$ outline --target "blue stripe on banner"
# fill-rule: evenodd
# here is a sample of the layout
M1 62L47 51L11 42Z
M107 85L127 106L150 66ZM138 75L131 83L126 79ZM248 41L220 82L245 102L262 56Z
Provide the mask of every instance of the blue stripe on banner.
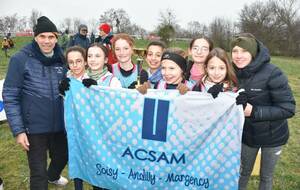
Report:
M166 142L167 127L168 119L169 105L169 101L162 100L158 100L146 98L145 97L144 104L143 120L142 127L142 139L154 140L164 142Z

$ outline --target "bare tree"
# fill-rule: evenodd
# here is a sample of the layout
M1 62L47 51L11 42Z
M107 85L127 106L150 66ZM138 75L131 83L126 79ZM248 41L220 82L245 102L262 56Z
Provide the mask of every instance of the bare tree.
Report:
M263 2L257 1L250 5L245 5L240 14L240 20L239 24L241 32L249 32L253 33L256 37L265 43L270 50L272 54L299 55L299 48L300 44L298 24L299 18L298 14L299 6L297 4L298 0L270 0L267 2Z
M147 31L143 28L140 26L136 24L132 24L130 28L131 28L130 34L140 36L138 37L144 38L145 34L146 36Z
M285 47L280 51L284 51L286 55L290 55L294 56L298 54L299 55L300 54L298 50L299 50L300 39L298 38L297 37L298 33L297 28L297 21L299 20L298 11L300 7L297 5L297 1L299 4L299 1L295 0L274 0L273 3L273 7L278 20L281 22L283 29L283 37L287 37L284 41L286 42L279 47Z
M274 10L274 5L271 1L263 2L257 1L248 6L249 5L244 6L240 13L240 21L239 23L241 32L249 32L255 35L259 39L265 43L270 49L272 53L278 52L280 45L280 35L282 28L281 24L278 20L276 15L273 10Z
M2 33L15 32L17 28L18 22L18 20L17 13L16 13L12 15L3 16L5 17L0 17L0 30Z
M74 17L73 20L73 29L74 33L75 33L79 32L78 29L81 23L82 24L83 23L80 18L76 17Z
M29 18L29 24L32 29L37 23L37 19L41 16L42 16L42 13L39 11L35 9L32 9L31 14Z
M100 20L99 18L100 23L106 23L110 24L113 30L118 33L121 32L129 33L131 29L130 30L131 24L130 17L124 9L115 9L111 8L103 13L104 14L100 15Z
M176 29L178 29L180 28L177 22L176 16L173 10L169 9L164 10L166 11L160 11L159 16L159 24L156 29L158 34L161 38L161 40L165 42L168 46L172 40L176 35Z
M88 24L89 30L90 32L96 34L94 33L98 33L98 29L99 23L97 19L93 18L88 20Z
M61 22L59 26L60 26L60 29L65 29L63 30L67 29L71 32L70 30L72 29L72 19L68 17L66 18L64 18L62 22Z
M233 34L232 33L234 27L233 26L233 25L230 21L223 18L215 18L211 24L209 26L209 36L212 40L216 46L220 47L226 50L228 50L230 49L229 44L230 46L230 41Z
M200 36L208 36L208 27L206 25L199 23L201 22L195 21L190 21L189 23L188 21L187 28L187 36L185 37L194 38Z
M176 15L172 9L165 9L167 10L161 11L159 13L159 25L169 25L175 27L175 26L178 22L176 18Z
M27 29L27 25L28 21L26 16L24 16L18 19L17 29L16 27L17 31L25 31Z

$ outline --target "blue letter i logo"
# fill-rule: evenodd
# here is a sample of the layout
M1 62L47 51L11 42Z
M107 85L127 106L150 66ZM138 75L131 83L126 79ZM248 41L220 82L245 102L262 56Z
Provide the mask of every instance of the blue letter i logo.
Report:
M169 101L164 100L160 100L145 98L144 103L143 117L142 130L142 139L146 139L159 141L166 142L167 129L168 117L169 105Z

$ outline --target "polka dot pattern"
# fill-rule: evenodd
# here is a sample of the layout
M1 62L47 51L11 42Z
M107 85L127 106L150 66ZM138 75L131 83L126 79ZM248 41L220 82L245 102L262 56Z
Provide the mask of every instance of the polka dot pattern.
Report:
M237 184L240 160L239 162L243 117L241 109L235 105L234 95L222 93L217 99L213 100L206 94L197 93L181 96L175 91L150 91L145 97L133 90L123 89L110 89L103 87L99 87L88 89L75 81L72 81L70 91L66 94L65 105L65 116L68 138L70 159L69 164L70 178L78 177L98 186L114 189L201 189L207 186L207 189L237 189ZM143 108L144 98L148 98L168 100L170 102L166 142L142 139Z

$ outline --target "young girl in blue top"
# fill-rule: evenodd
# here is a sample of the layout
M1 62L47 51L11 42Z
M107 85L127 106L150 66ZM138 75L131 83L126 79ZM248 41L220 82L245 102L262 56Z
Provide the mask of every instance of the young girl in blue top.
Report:
M121 33L114 36L113 41L113 47L115 55L117 59L117 63L113 64L112 67L112 71L113 75L117 77L120 81L122 85L123 88L129 88L134 89L137 83L138 77L140 80L140 84L141 84L148 80L148 76L146 71L141 68L141 65L137 65L133 64L132 60L134 41L128 34Z

